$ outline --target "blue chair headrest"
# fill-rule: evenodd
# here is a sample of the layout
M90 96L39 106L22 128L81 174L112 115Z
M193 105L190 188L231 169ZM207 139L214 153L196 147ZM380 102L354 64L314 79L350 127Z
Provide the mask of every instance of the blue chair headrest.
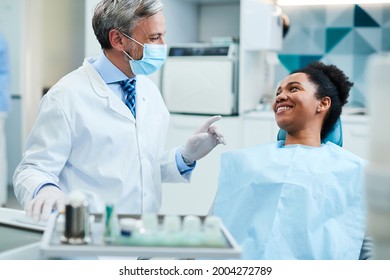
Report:
M322 139L322 143L325 143L329 141L337 145L342 146L343 142L342 131L341 119L339 118L334 125L331 131L329 132L327 136L326 136ZM282 129L280 129L277 136L277 140L285 140L286 138L286 134L288 133Z

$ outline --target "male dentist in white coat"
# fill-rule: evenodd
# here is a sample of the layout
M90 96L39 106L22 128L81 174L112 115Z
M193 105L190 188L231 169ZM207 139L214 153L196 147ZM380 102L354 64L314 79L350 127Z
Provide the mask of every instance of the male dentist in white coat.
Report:
M208 154L217 145L224 142L223 136L213 124L220 116L212 117L192 135L183 146L166 151L164 147L169 121L169 114L159 91L147 76L160 68L166 59L165 30L165 21L162 3L158 0L103 0L95 8L92 23L94 31L103 51L99 58L86 58L81 67L65 76L42 98L36 122L27 141L24 155L14 174L14 191L19 202L34 220L46 220L53 209L63 211L69 192L73 190L83 191L89 199L92 212L102 212L106 202L114 203L118 213L139 214L158 211L161 205L161 182L188 182L196 161Z

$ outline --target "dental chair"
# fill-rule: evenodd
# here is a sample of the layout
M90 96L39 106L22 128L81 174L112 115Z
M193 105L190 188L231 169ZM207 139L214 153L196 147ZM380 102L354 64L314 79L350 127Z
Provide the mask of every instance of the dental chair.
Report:
M342 147L343 143L343 137L342 130L341 119L339 118L334 125L331 131L322 139L321 139L323 144L329 141L333 143ZM287 132L282 129L280 129L277 136L277 140L285 140Z

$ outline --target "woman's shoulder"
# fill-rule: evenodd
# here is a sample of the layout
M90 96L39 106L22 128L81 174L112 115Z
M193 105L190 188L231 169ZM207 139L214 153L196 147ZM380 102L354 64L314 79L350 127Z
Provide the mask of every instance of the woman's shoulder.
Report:
M337 154L339 158L341 158L346 160L353 161L362 165L366 165L367 161L368 160L364 159L350 151L345 148L328 141L324 145L324 147L328 149L329 151Z

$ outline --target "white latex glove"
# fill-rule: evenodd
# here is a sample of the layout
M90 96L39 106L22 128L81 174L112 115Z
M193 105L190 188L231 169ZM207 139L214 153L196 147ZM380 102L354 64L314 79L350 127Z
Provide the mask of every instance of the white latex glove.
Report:
M34 199L29 202L26 207L26 214L32 218L36 222L40 221L40 220L44 221L48 220L53 209L57 209L58 212L63 212L65 208L65 205L67 201L67 197L65 193L58 188L53 186L46 186L40 190L37 194Z
M215 122L221 119L221 116L213 116L206 121L205 124L200 127L187 141L182 151L182 156L186 164L191 164L195 161L200 159L207 155L213 148L219 144L225 144L223 135L219 132L217 127L211 125Z

